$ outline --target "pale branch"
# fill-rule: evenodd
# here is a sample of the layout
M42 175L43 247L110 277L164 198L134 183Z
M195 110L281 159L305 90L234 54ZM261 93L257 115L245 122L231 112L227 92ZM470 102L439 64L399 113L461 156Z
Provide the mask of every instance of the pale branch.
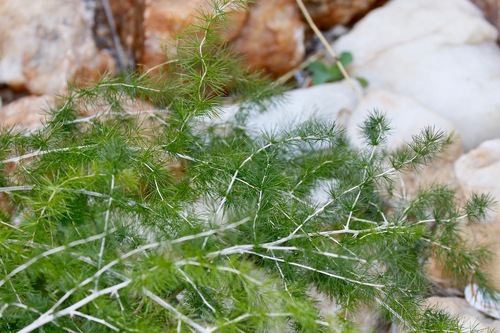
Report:
M6 282L14 276L20 272L26 269L35 263L39 260L47 257L53 254L61 252L73 247L91 242L105 238L109 233L113 233L118 229L114 228L108 231L108 233L103 233L89 237L84 239L71 242L66 245L60 246L46 251L34 257L24 264L17 267L1 280L0 281L0 288Z
M270 165L269 160L264 171L264 175L261 182L261 187L259 190L259 195L257 203L257 208L254 216L253 223L253 233L254 241L257 241L256 227L256 223L259 216L259 213L261 209L263 195L263 191L262 187L263 187L268 175L267 174L270 167Z
M111 185L108 202L107 207L107 209L105 213L104 225L104 229L103 234L107 234L108 229L109 225L109 219L111 208L111 207L113 200L112 195L114 190L115 184L115 178L114 174L112 175L111 176ZM106 242L106 237L104 237L101 241L101 245L98 258L98 269L100 269L102 264ZM94 290L97 291L99 282L99 278L95 278L95 285Z
M215 308L208 302L196 285L191 279L184 271L179 268L177 268L177 269L189 284L190 284L200 297L205 305L215 314L216 312Z
M283 263L289 265L294 266L319 273L323 275L335 278L341 280L356 284L372 287L379 289L386 287L385 285L366 282L356 280L352 279L342 276L331 273L323 270L319 270L309 266L279 258L274 257L261 254L256 252L250 251L245 251L246 253L255 255L261 257L261 258Z
M81 146L69 147L52 149L43 151L44 150L38 150L34 152L26 154L21 156L9 158L2 161L0 163L17 163L23 160L44 155L53 153L69 151L74 149L75 150L85 149L88 148L96 146L94 145L83 145Z
M109 323L103 319L99 318L83 313L79 311L74 311L69 313L70 316L78 316L86 319L100 324L104 326L108 327L113 330L118 332L121 330L115 326Z
M69 315L75 311L83 306L104 295L113 293L128 286L133 280L128 280L119 284L94 292L88 296L81 300L59 311L54 313L50 311L46 312L30 324L19 331L18 333L28 333L46 324L51 322L60 317L64 316Z
M150 291L149 289L143 288L143 293L148 297L158 304L162 307L175 314L177 318L195 330L200 333L211 333L212 331L208 328L204 327L197 323L192 320L187 316L178 311L178 310L163 299Z

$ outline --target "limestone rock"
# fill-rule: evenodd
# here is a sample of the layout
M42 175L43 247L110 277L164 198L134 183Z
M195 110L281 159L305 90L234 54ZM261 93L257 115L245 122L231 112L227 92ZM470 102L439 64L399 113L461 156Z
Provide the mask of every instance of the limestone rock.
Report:
M261 113L256 111L251 114L247 122L247 129L249 133L259 135L263 132L270 133L282 130L289 129L291 125L297 125L311 119L335 122L341 125L345 125L350 114L358 102L358 92L353 90L351 86L345 81L332 83L314 86L309 88L291 90L285 93L283 100L267 109L266 111ZM223 123L232 120L239 107L237 104L224 109L220 116L213 121L217 123Z
M148 68L158 65L166 61L165 51L172 53L175 46L175 41L178 34L191 25L196 23L201 11L205 12L209 12L212 8L206 0L149 0L146 4L144 23L144 30L145 36L143 53L139 62ZM247 12L231 7L228 9L230 24L228 28L224 30L223 36L226 41L230 41L236 37L245 22L247 16Z
M34 94L48 94L64 90L67 86L67 81L82 80L87 76L92 75L94 79L98 70L107 70L110 65L110 58L103 54L98 52L93 39L91 30L93 18L91 9L85 7L85 0L51 0L41 1L19 0L5 0L0 3L0 56L0 84L5 84L12 88L19 90L27 90Z
M339 24L346 25L358 19L374 8L386 2L388 0L352 0L348 1L342 0L306 0L304 2L311 16L318 27L322 29L327 29Z
M428 307L434 307L438 309L444 310L450 314L459 317L465 328L470 329L474 328L478 330L483 329L500 330L500 321L491 319L485 316L468 304L465 299L456 297L429 297L426 302Z
M487 191L493 194L495 198L500 199L500 190L491 180L496 178L498 172L500 172L500 139L497 139L484 142L475 149L466 154L459 159L456 164L457 175L464 190L469 191L477 191L482 192Z
M463 139L465 149L470 150L484 140L500 136L500 76L500 49L496 43L497 31L483 18L481 12L467 0L393 0L384 6L372 11L357 24L352 31L342 37L334 45L337 51L351 51L355 59L351 67L351 75L365 77L370 82L369 89L386 89L412 98L452 122Z
M23 97L0 108L0 125L8 128L15 127L18 129L34 130L40 127L45 119L44 111L45 111L55 106L55 97L48 95L43 96L31 96Z
M451 185L455 183L454 163L462 155L462 145L460 136L456 133L456 129L452 123L411 98L383 90L373 90L362 99L350 117L347 127L347 134L352 143L356 146L361 147L365 146L364 140L361 135L359 127L375 109L386 115L392 129L389 133L386 148L391 151L401 146L407 142L411 142L412 137L419 134L424 127L432 126L448 134L455 133L453 144L434 162L424 167L416 174L410 172L397 175L396 184L401 184L400 190L409 195L415 194L420 187L426 187L435 183Z
M455 171L458 183L463 193L468 196L472 193L487 193L491 194L496 203L484 222L473 224L467 224L462 227L461 234L466 243L472 246L480 245L485 246L494 254L492 260L483 266L483 270L492 278L493 285L496 290L500 291L500 244L498 240L500 236L500 185L497 180L500 178L500 139L483 142L479 147L460 157L455 164ZM431 274L446 279L446 274L440 272L439 264L434 266Z
M497 221L493 223L469 223L461 225L460 234L461 236L467 246L473 248L481 246L481 247L485 247L491 252L492 256L490 259L481 266L481 270L491 279L492 286L495 290L500 292L500 242L498 241L500 238L500 222ZM463 289L465 286L461 284L452 283L450 273L444 271L442 264L432 259L427 266L427 271L434 281L445 287L453 287Z
M283 75L300 64L305 54L304 34L305 30L305 26L301 19L299 10L294 0L276 0L272 1L259 1L250 8L249 16L245 25L238 36L232 43L233 50L244 55L246 61L252 68L261 69L276 76Z
M490 220L500 220L500 183L496 180L500 179L500 139L485 141L477 148L464 155L455 162L455 170L460 187L465 194L478 193L490 193L496 201L495 211L490 214Z

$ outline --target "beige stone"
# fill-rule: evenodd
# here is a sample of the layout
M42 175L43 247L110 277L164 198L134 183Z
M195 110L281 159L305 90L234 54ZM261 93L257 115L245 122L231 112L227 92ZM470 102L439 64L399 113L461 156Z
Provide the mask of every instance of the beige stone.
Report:
M490 260L482 266L482 270L490 277L493 286L495 290L500 291L500 222L494 223L485 223L469 224L463 227L462 234L466 242L472 246L486 246L492 255Z
M456 297L431 297L427 299L426 304L428 307L432 307L443 310L454 316L458 316L461 322L467 330L474 328L478 330L483 329L500 330L500 321L491 319L485 316L468 304L465 299Z
M243 55L246 59L247 64L253 68L263 70L268 73L278 76L283 75L301 63L305 54L304 36L305 26L301 19L299 10L294 0L276 0L272 1L262 1L258 2L250 8L249 16L246 23L238 37L231 43L232 49Z
M459 184L463 192L467 195L474 193L478 193L491 194L496 203L492 208L495 210L489 213L488 221L500 220L500 182L497 181L500 179L500 139L484 141L480 146L461 157L455 162L455 170Z
M42 123L45 119L47 110L55 106L56 101L54 97L50 95L46 95L42 96L31 96L23 97L0 108L0 125L9 128L14 127L17 129L22 129L33 130L41 127Z
M210 3L204 0L151 0L146 3L144 26L145 39L143 52L138 62L148 68L153 67L165 62L167 59L166 53L175 54L176 40L177 36L185 29L199 22L200 12L208 13L212 10ZM227 43L237 36L246 20L247 12L243 10L233 7L228 7L229 19L229 24L227 28L223 30L223 38Z
M46 0L42 1L20 0L5 0L0 2L0 75L0 84L5 84L16 90L26 90L33 94L48 94L64 91L67 87L68 81L93 79L97 77L97 72L107 70L110 65L109 58L99 53L93 40L91 28L93 21L92 9L86 8L84 0Z

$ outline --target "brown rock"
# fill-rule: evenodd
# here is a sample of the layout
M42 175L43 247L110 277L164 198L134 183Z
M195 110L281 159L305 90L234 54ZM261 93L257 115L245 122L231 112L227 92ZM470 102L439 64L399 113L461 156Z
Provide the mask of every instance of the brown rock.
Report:
M95 15L94 20L93 31L98 49L104 49L112 52L118 63L119 67L124 68L130 68L134 66L137 60L141 58L144 47L144 20L145 4L146 0L109 0L109 2L103 1L96 1Z
M8 128L15 127L18 129L22 129L33 130L40 127L45 119L44 111L45 111L55 106L56 98L49 95L44 96L31 96L23 97L7 105L0 108L0 125Z
M16 90L26 90L34 94L48 94L61 91L66 89L68 80L82 79L82 73L96 77L97 70L101 69L103 57L99 54L92 36L91 30L93 17L91 9L85 7L86 2L82 0L48 0L42 1L20 0L2 0L0 4L0 52L0 84L5 84ZM109 67L108 59L104 56L104 66Z
M299 10L294 0L277 0L273 1L261 1L252 6L247 21L240 34L232 43L232 47L235 51L244 55L248 64L253 68L258 69L262 69L277 76L283 75L300 64L305 54L304 37L305 26L301 19Z
M305 5L314 21L317 26L321 29L327 29L339 24L345 25L354 23L371 10L384 4L388 0L304 0Z
M153 67L166 61L165 50L168 53L174 53L175 43L176 37L186 28L196 23L201 11L207 12L211 10L211 7L207 1L203 0L151 0L146 3L144 26L145 36L143 53L140 59L139 63L149 68ZM230 23L227 29L224 30L223 37L226 41L230 41L237 36L246 19L247 13L241 10L235 10L234 7L228 7Z

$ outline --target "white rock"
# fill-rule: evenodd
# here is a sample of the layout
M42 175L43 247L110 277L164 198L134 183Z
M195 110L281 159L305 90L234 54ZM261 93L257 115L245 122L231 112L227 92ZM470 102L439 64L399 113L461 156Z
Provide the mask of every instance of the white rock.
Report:
M485 21L477 8L465 0L393 0L383 7L373 11L357 24L353 30L338 41L334 47L339 51L349 51L353 53L354 61L350 71L354 75L366 78L370 84L370 89L384 88L411 97L452 122L460 132L464 143L464 147L468 150L478 145L482 141L500 136L500 58L500 50L496 44L497 32L490 24Z
M356 146L360 147L364 146L364 140L361 135L360 127L370 114L376 110L384 114L390 122L391 130L388 137L387 148L391 150L401 146L406 142L410 142L413 136L417 135L426 127L433 127L448 134L456 133L456 129L450 121L435 113L413 99L394 93L384 90L373 90L364 96L354 111L349 119L347 127L347 134L351 142ZM457 157L461 154L459 146L458 148L459 152Z
M269 133L290 128L291 125L297 125L312 119L327 121L336 121L340 125L345 125L350 114L358 102L359 91L355 91L351 85L344 81L320 85L309 88L292 90L285 93L283 101L269 108L264 112L255 111L248 120L247 124L248 132L260 135L262 132ZM225 108L220 116L215 122L222 122L231 120L234 116L239 106L232 106Z
M5 84L12 88L20 90L27 90L34 94L49 94L63 90L68 86L66 81L91 76L102 66L112 65L110 58L98 52L92 34L93 14L89 8L85 8L83 0L46 0L42 1L20 0L5 0L0 2L0 68L0 84Z
M482 329L499 330L500 328L500 321L491 319L485 316L469 305L465 299L454 297L431 297L427 299L427 306L443 310L452 315L459 317L461 322L467 330L474 328L478 330Z

